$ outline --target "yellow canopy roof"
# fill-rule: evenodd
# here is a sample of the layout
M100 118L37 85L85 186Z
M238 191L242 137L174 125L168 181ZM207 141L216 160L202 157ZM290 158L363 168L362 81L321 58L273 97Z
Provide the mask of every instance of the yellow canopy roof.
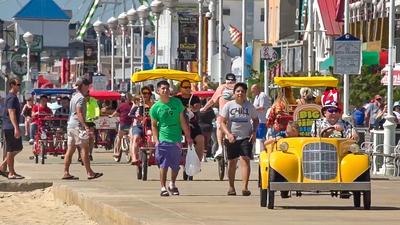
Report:
M331 87L337 87L339 81L335 78L330 76L313 76L311 77L275 77L274 80L275 85L277 85L281 87Z
M196 73L187 72L183 71L168 69L156 69L152 70L147 70L134 73L131 77L131 81L135 83L149 80L160 79L169 79L178 81L187 80L188 80L193 83L201 81L201 80L200 76Z

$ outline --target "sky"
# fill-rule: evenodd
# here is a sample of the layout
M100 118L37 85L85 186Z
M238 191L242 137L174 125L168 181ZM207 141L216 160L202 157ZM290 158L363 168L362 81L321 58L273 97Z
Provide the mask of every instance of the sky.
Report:
M67 9L72 10L73 14L73 18L72 18L71 22L82 21L93 0L52 0L56 3L63 9ZM12 18L23 6L29 2L29 0L0 0L0 19L8 21L12 20ZM124 9L123 3L116 7L116 15L113 15L114 7L113 5L105 5L105 7L99 8L96 12L95 16L93 18L94 20L98 18L103 21L105 21L112 16L117 17ZM137 7L138 5L139 7L138 0L117 0L120 2L125 2L125 8L128 10L132 5L134 1ZM104 18L101 18L102 13ZM104 15L103 13L104 9Z

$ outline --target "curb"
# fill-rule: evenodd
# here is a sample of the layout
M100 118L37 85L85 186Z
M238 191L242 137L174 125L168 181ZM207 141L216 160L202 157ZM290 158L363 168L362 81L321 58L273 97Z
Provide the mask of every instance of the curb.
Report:
M76 205L80 207L89 217L101 225L108 225L112 224L119 225L143 225L148 223L140 220L129 215L112 206L96 201L93 197L81 194L85 192L79 192L65 185L60 184L56 184L52 187L54 198L71 205Z
M53 186L53 183L51 182L37 182L24 181L20 182L0 182L0 192L27 192L39 189L44 189Z

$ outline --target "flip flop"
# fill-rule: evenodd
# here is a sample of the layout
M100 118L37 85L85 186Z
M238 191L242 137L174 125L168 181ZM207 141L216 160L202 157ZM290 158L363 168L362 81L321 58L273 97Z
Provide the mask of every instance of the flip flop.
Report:
M228 196L236 196L236 192L235 189L229 189L227 193Z
M162 190L160 194L161 197L166 197L170 196L168 191L166 190Z
M8 176L9 172L5 171L6 172L0 171L0 176L4 176L2 177L8 178Z
M96 179L104 175L102 174L104 173L94 173L94 175L93 176L89 176L88 178L89 180Z
M245 196L250 196L251 194L252 193L248 190L242 190L242 195Z
M22 179L26 178L20 175L16 174L17 175L8 176L8 179L12 180L15 179Z
M62 180L79 180L79 177L76 177L72 175L68 175L70 176L66 176L62 177Z

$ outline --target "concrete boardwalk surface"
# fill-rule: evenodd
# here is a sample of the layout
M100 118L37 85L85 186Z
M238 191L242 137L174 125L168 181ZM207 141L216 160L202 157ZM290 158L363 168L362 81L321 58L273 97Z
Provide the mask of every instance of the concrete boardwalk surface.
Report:
M100 224L108 225L119 224L244 224L327 224L400 224L400 179L384 180L373 180L372 185L372 205L371 210L354 209L352 199L345 199L333 198L328 195L319 195L305 194L300 198L294 197L287 199L276 198L276 209L270 210L259 207L259 192L257 186L257 164L253 162L250 188L252 195L248 197L240 196L226 196L228 185L227 180L221 181L217 179L217 164L213 162L202 163L202 172L191 181L183 181L181 172L177 184L181 192L181 196L159 197L158 169L154 166L149 168L149 181L137 181L135 167L126 164L123 158L121 163L113 162L111 151L97 150L94 156L93 169L97 172L103 172L105 176L95 180L87 180L84 167L77 163L75 154L70 174L81 177L79 181L64 181L60 179L63 174L63 160L49 155L45 165L37 164L28 159L31 154L31 146L25 145L24 151L17 156L16 168L18 173L24 175L27 179L17 182L53 182L53 191L56 198L69 204L76 204L94 220ZM241 195L241 181L237 180L236 185L237 193ZM4 178L0 178L0 185L11 181ZM240 179L240 172L236 175Z

